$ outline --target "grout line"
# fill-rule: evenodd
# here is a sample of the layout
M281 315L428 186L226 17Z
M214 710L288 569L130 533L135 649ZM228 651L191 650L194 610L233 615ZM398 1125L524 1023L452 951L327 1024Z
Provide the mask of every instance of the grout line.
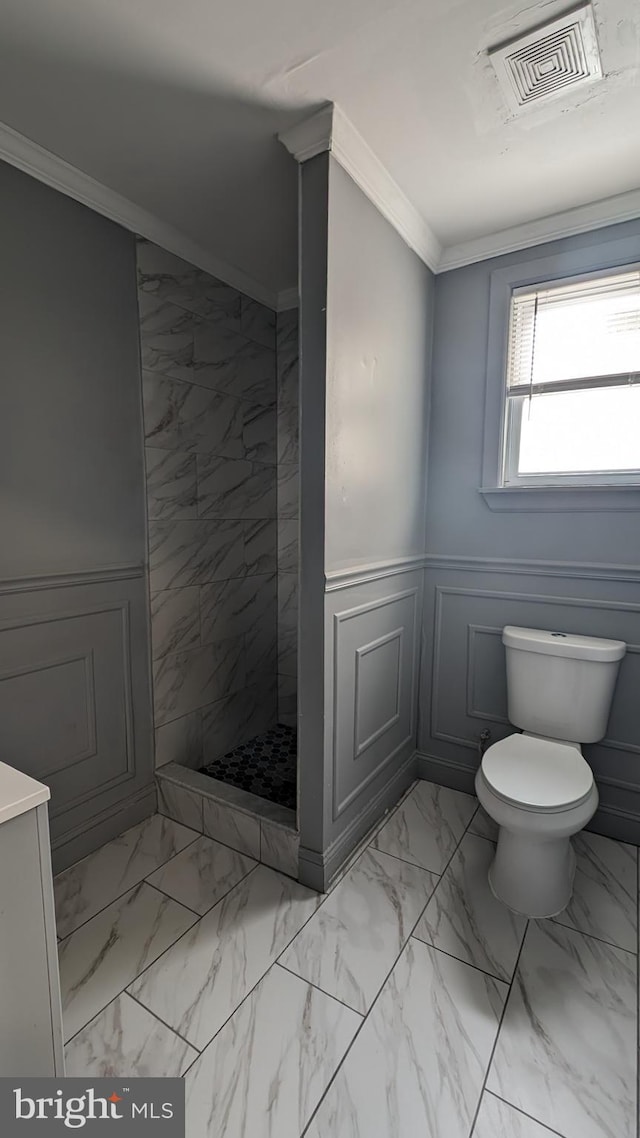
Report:
M527 918L527 923L506 995L493 1044L487 1065L471 1127L469 1133L469 1138L472 1138L484 1093L485 1093L488 1076L491 1068L497 1045L504 1021L507 1008L517 973L518 968L530 926L531 926L531 920Z
M397 854L393 854L388 851L380 849L376 846L372 846L374 852L379 853L417 869L425 873L428 873L440 879L443 873L439 873L415 862L401 857Z
M176 1036L189 1046L193 1050L197 1052L196 1059L201 1054L200 1049L183 1035L174 1027L171 1026L158 1015L125 989L119 995L125 995L134 1002L148 1014L151 1015Z
M144 879L144 884L158 893L167 900L169 900L191 913L199 919L204 915L199 913L184 902L178 900L166 891L151 883L148 879Z
M598 936L581 928L577 928L573 925L566 924L556 917L536 918L539 920L546 920L560 927L567 929L572 932L577 933L613 948L618 951L626 953L632 956L638 956L637 948L627 948Z
M470 967L495 981L508 986L510 981L503 976L499 976L486 970L471 962L443 949L429 941L425 940L418 935L414 931L410 937L419 943L431 948L435 951L439 952L458 962Z
M354 1014L358 1015L360 1019L366 1018L366 1014L357 1010L335 995L327 992L317 984L300 975L288 967L277 960L273 966L279 968L294 977L301 982L313 988L322 994L325 998L333 1000Z
M562 1134L554 1129L549 1127L519 1107L515 1107L514 1104L503 1098L492 1091L487 1089L484 1093L490 1095L508 1106L519 1114L533 1121L544 1130L551 1134L556 1135L560 1138L565 1138Z
M116 901L120 900L133 889L144 883L147 883L147 877L142 877L129 886L121 893L109 901L98 910L64 936L59 938L58 944L64 943L67 939L86 925ZM192 831L195 835L193 839L186 844L183 848L172 854L150 872L149 876L164 866L175 857L194 844L202 835ZM100 851L106 847L99 847ZM160 817L166 817L164 814ZM174 819L168 819L174 821Z
M435 886L420 912L392 965L383 980L361 1024L359 1025L355 1034L320 1098L301 1136L303 1138L319 1110L331 1087L335 1081L359 1035L367 1022L399 960L405 951L414 931L433 897L440 882L444 877L465 835L467 827L465 827Z

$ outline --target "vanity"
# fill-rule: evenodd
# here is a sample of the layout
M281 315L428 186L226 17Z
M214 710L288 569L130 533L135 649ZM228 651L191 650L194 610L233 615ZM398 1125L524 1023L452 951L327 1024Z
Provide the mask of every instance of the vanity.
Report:
M50 788L5 764L0 762L0 1077L64 1076L64 1058L62 1022L47 803L50 797Z

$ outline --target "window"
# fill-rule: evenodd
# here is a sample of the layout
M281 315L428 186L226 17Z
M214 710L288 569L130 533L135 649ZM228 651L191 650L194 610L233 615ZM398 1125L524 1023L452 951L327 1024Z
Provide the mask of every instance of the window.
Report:
M507 487L638 484L640 480L640 266L542 284L514 288L511 293L503 447L502 486Z

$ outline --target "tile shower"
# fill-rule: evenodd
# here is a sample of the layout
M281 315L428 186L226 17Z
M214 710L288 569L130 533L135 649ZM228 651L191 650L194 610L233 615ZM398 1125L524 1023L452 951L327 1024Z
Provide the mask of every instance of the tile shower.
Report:
M226 781L217 760L279 724L296 727L298 443L298 338L296 309L276 316L273 311L143 239L138 244L138 279L147 491L155 739L160 808L173 817L202 830L204 816L213 813L206 799L224 788L199 771L216 761L216 779ZM293 827L296 814L265 802L264 809L234 788L226 802L241 811L264 813L265 847L269 846L268 823ZM286 835L287 862L291 872L291 833Z

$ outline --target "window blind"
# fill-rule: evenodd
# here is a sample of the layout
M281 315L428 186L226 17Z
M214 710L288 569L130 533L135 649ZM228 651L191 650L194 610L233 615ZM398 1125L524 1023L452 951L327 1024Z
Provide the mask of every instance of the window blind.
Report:
M602 278L514 291L512 298L508 355L507 386L509 395L524 395L580 388L601 387L640 382L640 268Z

